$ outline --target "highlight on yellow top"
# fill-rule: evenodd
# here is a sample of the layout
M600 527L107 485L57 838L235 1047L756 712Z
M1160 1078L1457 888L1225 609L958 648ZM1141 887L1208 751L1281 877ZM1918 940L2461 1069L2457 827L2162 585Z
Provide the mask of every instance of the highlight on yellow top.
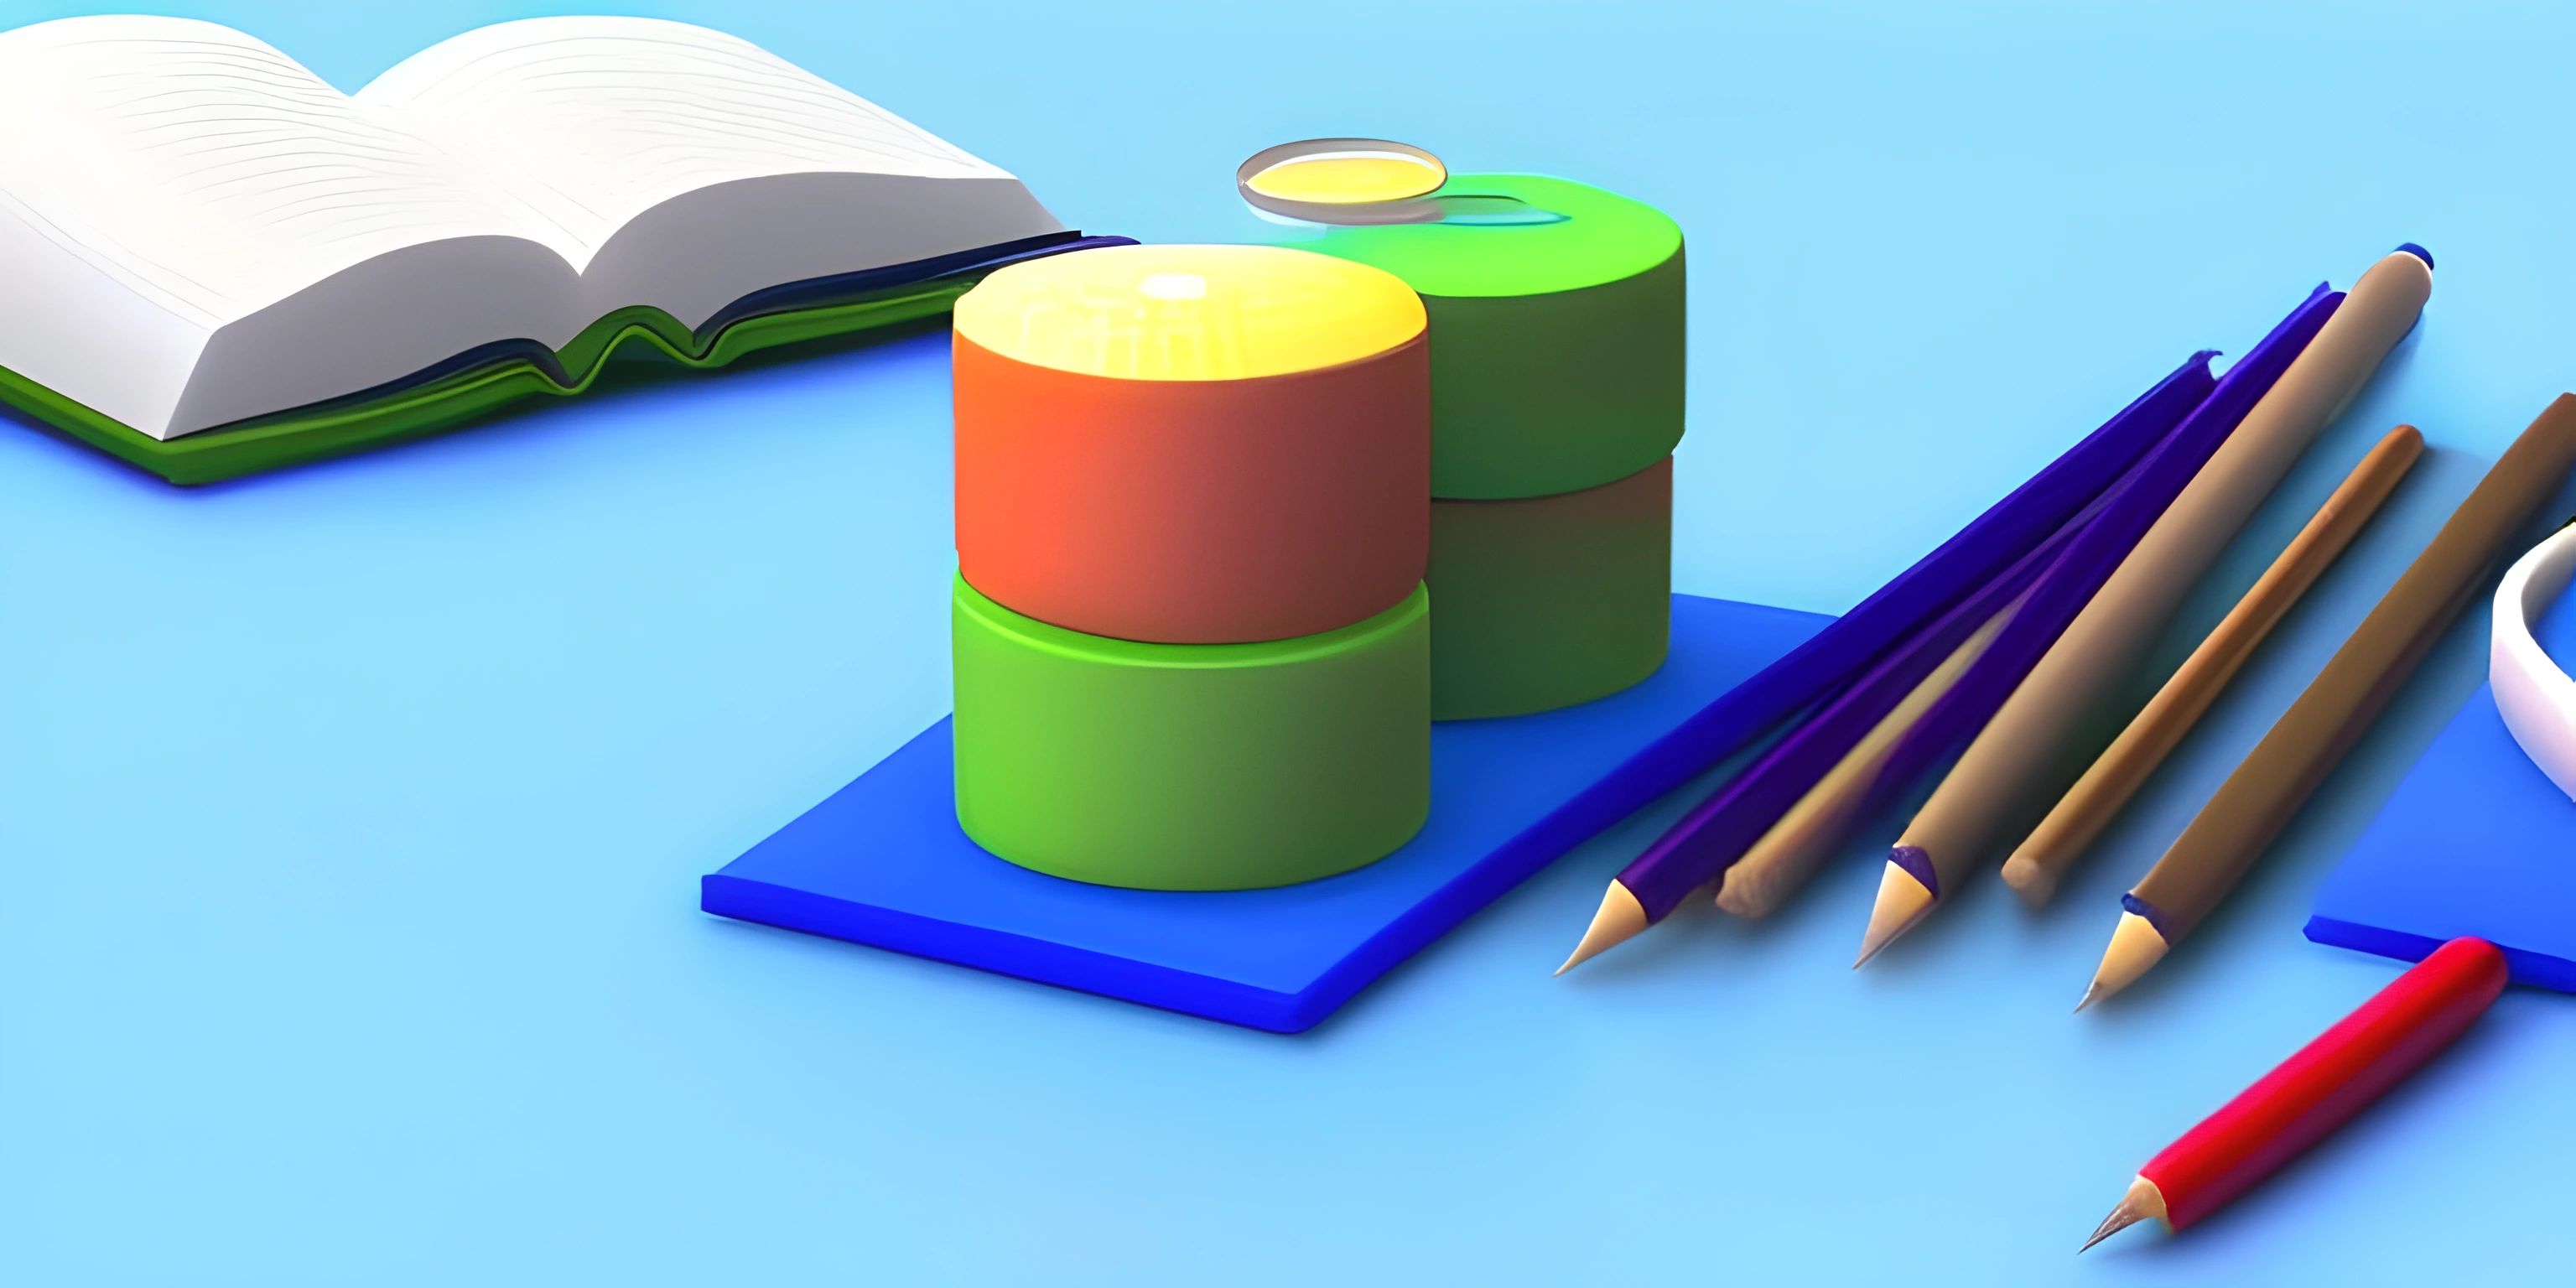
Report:
M1282 247L1219 245L1161 245L1098 248L1027 261L999 268L958 300L953 311L956 335L1005 358L1075 373L1133 380L1236 380L1320 369L1375 356L1424 333L1424 306L1411 288L1389 272L1341 259Z
M1283 200L1326 204L1363 204L1419 198L1439 188L1447 177L1439 166L1411 156L1386 152L1338 151L1292 157L1271 165L1245 180L1246 185L1261 195Z

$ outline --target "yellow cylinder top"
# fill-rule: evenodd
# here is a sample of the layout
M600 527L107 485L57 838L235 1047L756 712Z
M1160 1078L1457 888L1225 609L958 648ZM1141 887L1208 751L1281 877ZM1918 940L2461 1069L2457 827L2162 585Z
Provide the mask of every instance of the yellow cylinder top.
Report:
M1092 249L1017 263L992 273L955 303L956 334L1004 358L1076 373L1132 380L1236 380L1320 369L1375 356L1423 334L1427 322L1420 298L1402 280L1383 270L1336 258L1282 247L1222 245L1149 245Z

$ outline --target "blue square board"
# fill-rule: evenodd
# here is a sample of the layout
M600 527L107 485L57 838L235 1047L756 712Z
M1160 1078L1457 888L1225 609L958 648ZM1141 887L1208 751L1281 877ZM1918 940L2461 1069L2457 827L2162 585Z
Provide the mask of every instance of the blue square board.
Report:
M2415 961L2453 937L2474 934L2503 948L2515 982L2576 993L2576 805L2527 759L2504 725L2489 688L2482 685L2432 743L2349 854L2322 886L2305 932L2314 941ZM2576 655L2576 595L2569 595L2544 614L2534 633L2556 659Z
M1076 883L1018 868L974 846L953 819L950 724L944 718L837 793L702 882L701 905L706 912L827 936L1281 1033L1307 1030L1381 975L1612 821L1593 786L1610 769L1823 626L1826 616L1688 596L1674 597L1670 657L1652 678L1618 695L1559 712L1434 726L1432 812L1421 834L1391 856L1353 873L1282 889L1217 893L1142 892Z

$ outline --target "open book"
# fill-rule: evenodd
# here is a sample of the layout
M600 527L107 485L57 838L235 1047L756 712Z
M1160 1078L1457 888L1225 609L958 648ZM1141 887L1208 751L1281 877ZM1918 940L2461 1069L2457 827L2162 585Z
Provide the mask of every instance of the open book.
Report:
M676 356L702 358L728 323L821 304L1074 240L1013 176L746 42L687 24L632 18L549 18L499 24L438 43L346 96L271 46L219 25L167 17L93 17L48 22L0 34L0 365L17 402L51 421L113 422L158 443L296 408L457 378L460 368L509 358L572 385L605 353L604 318L654 333Z

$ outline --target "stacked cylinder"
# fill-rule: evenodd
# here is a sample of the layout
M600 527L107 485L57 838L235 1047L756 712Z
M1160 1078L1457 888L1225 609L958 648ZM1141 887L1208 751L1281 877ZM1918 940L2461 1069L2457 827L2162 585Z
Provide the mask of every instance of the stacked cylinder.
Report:
M953 331L958 577L952 588L956 814L967 836L1001 859L1065 878L1140 889L1217 890L1284 885L1354 869L1392 852L1418 831L1429 809L1430 623L1424 580L1430 543L1431 367L1422 301L1393 274L1345 260L1279 247L1130 246L1080 252L1003 267L958 300Z
M1453 213L1441 222L1333 227L1308 244L1313 250L1389 270L1419 292L1429 317L1433 395L1432 542L1427 582L1434 606L1433 713L1437 720L1517 715L1583 703L1634 685L1661 667L1669 640L1672 454L1684 431L1685 273L1680 228L1654 208L1577 182L1523 175L1456 175L1441 190Z

